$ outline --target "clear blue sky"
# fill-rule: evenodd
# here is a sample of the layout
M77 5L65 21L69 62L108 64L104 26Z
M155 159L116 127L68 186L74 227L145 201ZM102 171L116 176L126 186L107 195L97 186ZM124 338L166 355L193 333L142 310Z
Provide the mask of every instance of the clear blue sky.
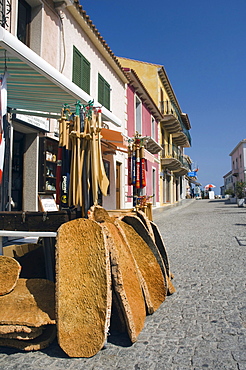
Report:
M189 115L191 126L192 147L185 151L199 167L198 178L204 187L208 182L217 185L215 190L218 195L223 182L223 177L231 168L230 153L240 140L246 138L245 128L246 118L246 0L229 1L215 0L154 0L150 1L142 0L125 1L105 0L80 0L83 7L115 55L163 65L167 73L182 110Z

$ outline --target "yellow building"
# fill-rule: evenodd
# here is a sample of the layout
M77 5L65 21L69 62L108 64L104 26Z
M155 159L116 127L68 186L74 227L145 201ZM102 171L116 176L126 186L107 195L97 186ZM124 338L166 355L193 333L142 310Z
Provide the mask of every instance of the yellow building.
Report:
M167 75L163 65L154 64L120 57L118 59L122 66L134 69L156 104L159 108L163 116L160 122L159 133L159 142L163 149L160 156L160 201L162 205L175 203L186 197L186 187L185 176L190 169L190 164L187 160L187 156L184 155L184 148L190 147L191 143L191 138L189 132L191 128L188 115L182 112L179 104Z

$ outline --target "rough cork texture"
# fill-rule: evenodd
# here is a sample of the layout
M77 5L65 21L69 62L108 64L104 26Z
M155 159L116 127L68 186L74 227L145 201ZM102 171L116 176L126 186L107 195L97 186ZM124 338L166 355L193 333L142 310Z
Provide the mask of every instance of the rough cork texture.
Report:
M163 275L160 267L153 253L147 244L134 229L133 227L129 225L124 222L119 220L116 224L125 236L131 249L133 255L143 278L142 283L142 288L143 290L147 308L149 314L151 314L158 309L161 303L165 300L166 296L167 290Z
M176 290L171 281L171 277L172 275L170 272L169 263L167 254L164 242L159 230L156 224L152 222L150 222L150 225L153 231L155 243L161 255L166 269L168 284L168 294L173 294Z
M43 325L51 324L55 324L55 310L54 283L48 280L42 279L18 279L15 289L8 294L0 297L0 324L15 325L23 325L35 327L39 327Z
M140 283L136 264L130 249L123 238L115 225L111 223L103 223L102 226L107 238L108 247L110 251L110 256L112 276L113 286L124 315L128 334L132 342L135 342L144 325L146 315L145 304Z
M109 257L103 232L101 226L92 220L81 218L63 224L58 230L56 249L56 309L58 340L60 346L69 357L90 357L96 354L103 346L105 342L110 321L111 303L112 299L111 288L111 279Z
M114 222L114 220L115 218L110 216L106 210L102 207L98 205L96 206L92 206L88 212L88 218L91 220L93 220L99 223L106 222Z
M162 257L166 270L167 275L169 278L169 263L168 258L165 247L164 242L157 226L154 222L150 222L151 227L153 231L154 236L154 240L157 247Z
M0 296L4 295L12 291L16 285L21 269L21 267L19 263L14 259L10 257L2 256L0 256Z
M42 332L43 328L44 327L33 327L22 325L0 325L0 334L4 334L19 333L25 333L40 332L41 335L40 329Z
M44 327L45 326L41 326L43 327L35 328L37 330L32 330L28 333L24 332L25 331L16 332L1 334L0 333L0 338L11 339L26 340L30 340L35 338L41 335L43 331Z
M31 351L44 349L45 348L55 339L56 335L56 326L54 325L48 325L44 330L42 334L36 338L32 340L28 340L8 339L4 339L0 338L0 346L4 346L11 347L19 349L26 351Z
M128 216L128 215L120 219L132 227L144 241L148 246L154 255L161 269L163 275L164 283L164 287L166 291L166 295L167 294L168 284L168 278L164 262L160 253L155 243L141 220L136 216Z
M138 210L136 213L137 216L142 222L148 231L153 241L155 241L155 239L153 231L151 226L151 222L143 211Z

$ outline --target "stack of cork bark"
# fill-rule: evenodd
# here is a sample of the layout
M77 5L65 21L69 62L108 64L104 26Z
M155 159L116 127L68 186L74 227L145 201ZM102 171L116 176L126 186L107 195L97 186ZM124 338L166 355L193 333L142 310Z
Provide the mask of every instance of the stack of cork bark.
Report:
M116 320L118 329L122 330L126 329L131 341L135 342L144 325L146 315L154 313L165 299L168 293L172 294L175 290L171 282L171 275L167 255L162 238L156 225L148 220L144 213L140 212L119 217L111 217L101 206L95 206L90 210L88 219L77 219L63 224L58 230L56 249L56 315L58 342L62 349L71 357L91 357L101 350L106 342L108 333L113 323L112 312L116 313Z
M32 350L38 350L47 347L50 342L52 342L56 335L55 314L55 294L54 283L45 279L23 279L19 278L21 267L19 263L13 258L5 256L0 256L0 346L5 346L12 347L27 351Z

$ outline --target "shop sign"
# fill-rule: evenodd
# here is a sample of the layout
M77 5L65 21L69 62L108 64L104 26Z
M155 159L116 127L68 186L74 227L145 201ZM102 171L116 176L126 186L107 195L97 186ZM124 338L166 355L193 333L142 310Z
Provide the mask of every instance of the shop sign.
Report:
M196 171L191 171L193 172L189 172L186 174L190 177L196 177Z
M30 125L34 126L37 128L44 130L48 132L50 131L50 126L49 119L44 117L34 116L24 115L20 114L16 114L16 119L23 121L29 124Z

